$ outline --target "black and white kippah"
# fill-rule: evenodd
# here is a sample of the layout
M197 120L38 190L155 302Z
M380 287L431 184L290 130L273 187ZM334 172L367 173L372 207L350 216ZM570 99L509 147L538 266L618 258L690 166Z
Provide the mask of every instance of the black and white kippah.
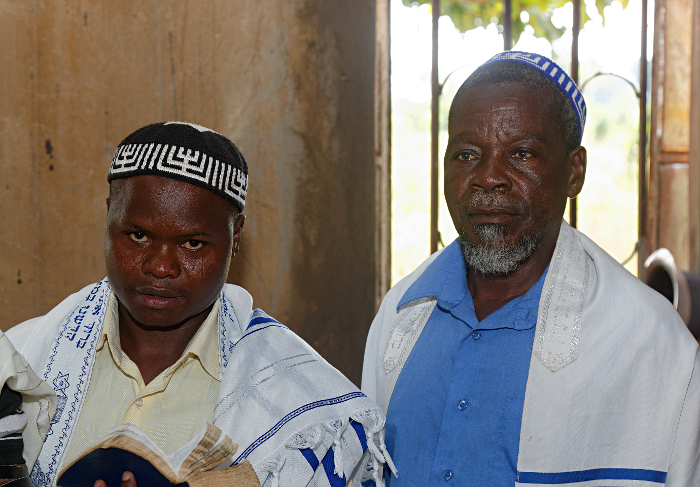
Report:
M107 181L139 175L156 175L181 180L207 189L233 203L242 212L244 208L248 185L248 170L246 162L239 150L229 139L209 129L198 125L181 122L166 122L149 125L138 130L128 136L119 144L111 163Z

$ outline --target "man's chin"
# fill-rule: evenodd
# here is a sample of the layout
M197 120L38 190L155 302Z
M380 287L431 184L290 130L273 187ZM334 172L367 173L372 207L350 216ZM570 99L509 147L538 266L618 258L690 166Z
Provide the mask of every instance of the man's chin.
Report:
M500 276L505 276L513 272L535 252L539 246L540 239L532 237L522 237L519 242L511 243L503 236L494 235L486 236L480 235L476 243L468 238L460 236L460 245L465 263L468 268L472 268L485 275Z
M171 308L167 309L155 309L144 306L139 303L127 303L126 307L120 300L120 325L126 318L135 325L141 328L149 330L164 330L176 328L188 319L183 317L182 313Z

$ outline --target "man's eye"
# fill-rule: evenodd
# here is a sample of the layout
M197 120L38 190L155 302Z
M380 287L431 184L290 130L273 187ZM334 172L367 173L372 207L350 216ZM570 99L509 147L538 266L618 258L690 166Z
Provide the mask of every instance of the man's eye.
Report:
M516 151L515 156L516 158L521 159L527 159L533 157L533 155L529 150L521 149Z
M201 248L204 244L200 241L196 240L188 240L183 246L188 249L192 250L196 250Z
M133 241L138 242L146 242L148 239L143 233L139 232L133 232L129 234L129 236Z
M456 155L456 159L463 161L472 161L476 159L476 158L475 154L462 152L463 153L459 153Z

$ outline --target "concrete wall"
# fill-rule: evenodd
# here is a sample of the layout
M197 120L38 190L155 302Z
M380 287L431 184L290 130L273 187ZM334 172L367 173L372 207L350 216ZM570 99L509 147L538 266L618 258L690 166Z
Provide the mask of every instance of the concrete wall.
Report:
M23 320L46 312L67 295L104 276L103 227L108 189L106 170L117 144L136 128L155 121L182 120L207 126L233 139L250 164L250 189L241 249L232 266L229 281L247 287L259 306L296 331L358 384L364 341L375 310L377 277L375 133L375 0L208 0L204 1L128 0L0 0L0 209L0 227L4 241L0 271L0 328L5 329Z

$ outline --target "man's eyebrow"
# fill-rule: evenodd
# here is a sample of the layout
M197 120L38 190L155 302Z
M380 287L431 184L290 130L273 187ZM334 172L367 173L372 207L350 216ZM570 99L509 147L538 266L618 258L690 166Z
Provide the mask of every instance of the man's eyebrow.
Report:
M547 141L539 135L535 133L531 132L523 132L519 137L519 138L529 140L535 140L541 143L546 145Z
M467 142L476 135L471 132L461 132L463 133L456 134L448 139L448 145L453 144L451 143Z
M195 238L210 235L203 231L197 231L199 232L194 232L186 234L179 235L178 238ZM139 225L131 221L127 221L126 226L131 227L136 231L140 233L148 234L150 232Z
M133 228L136 231L140 233L147 233L146 229L137 224L132 221L125 221L125 226Z
M196 232L194 233L193 233L181 235L182 238L193 238L205 236L209 235L205 232Z

